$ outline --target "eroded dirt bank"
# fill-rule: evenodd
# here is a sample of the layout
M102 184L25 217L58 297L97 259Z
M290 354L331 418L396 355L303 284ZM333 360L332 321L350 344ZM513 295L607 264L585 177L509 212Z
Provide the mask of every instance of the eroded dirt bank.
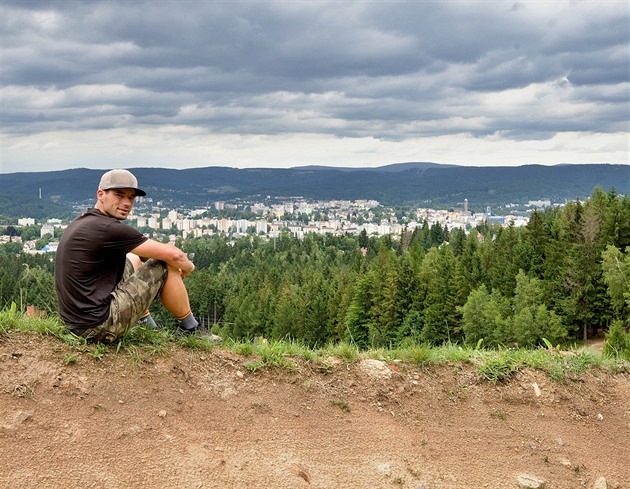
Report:
M0 338L0 487L5 488L347 488L523 488L518 476L528 475L548 489L585 487L630 488L630 389L628 375L594 371L577 380L556 384L539 372L525 371L508 383L495 386L479 379L473 367L446 366L425 371L396 364L330 362L329 368L303 363L293 372L274 369L251 372L243 365L249 360L222 349L210 353L178 349L136 366L127 355L107 354L102 361L80 353L74 363L66 364L70 348L55 339L21 333Z

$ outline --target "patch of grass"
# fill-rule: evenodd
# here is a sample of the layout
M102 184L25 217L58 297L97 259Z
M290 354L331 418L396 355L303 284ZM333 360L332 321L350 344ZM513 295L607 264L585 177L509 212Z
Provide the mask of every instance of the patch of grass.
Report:
M373 348L363 353L361 356L381 361L387 362L389 363L395 359L395 350L388 349L383 347L378 348Z
M330 403L335 406L339 407L342 410L346 412L351 412L351 409L348 402L344 401L335 400L331 400Z
M17 312L17 305L13 302L10 307L6 308L0 312L0 333L5 333L9 331L14 329L18 329L20 324L22 323L22 314Z
M86 339L80 336L74 334L67 330L59 332L61 333L55 336L68 345L77 350L81 351L85 351L89 350L88 344Z
M262 368L277 368L293 370L297 368L296 359L314 362L323 374L332 371L331 357L337 358L346 363L353 363L362 358L376 358L387 362L398 361L406 364L427 368L432 365L462 364L471 363L476 365L481 377L493 383L509 380L521 369L528 368L544 372L554 381L561 382L569 378L577 378L589 369L600 368L615 372L630 372L630 363L625 357L626 350L617 347L626 341L626 335L616 331L603 355L591 350L574 347L561 351L557 348L543 347L535 349L483 349L451 343L436 347L410 342L394 348L384 348L362 351L353 343L340 342L313 349L301 342L289 339L249 341L226 340L220 347L248 357L257 357L247 367L252 371ZM84 353L100 361L108 354L126 354L136 363L144 362L167 351L175 345L197 350L208 351L216 349L217 345L200 335L179 335L168 329L155 330L144 327L132 327L123 337L110 345L88 343L85 339L70 333L58 317L38 318L30 317L17 310L16 304L0 311L0 334L10 334L16 332L30 332L55 337L79 353ZM75 352L64 358L64 362L73 363L72 354L79 358ZM60 347L59 352L68 351Z
M503 420L507 420L507 414L502 410L493 410L490 414L491 417L494 417Z
M330 355L337 357L344 361L348 363L352 363L358 360L360 356L360 352L356 345L351 344L346 342L339 342L339 343L330 345L326 348Z
M513 349L509 350L510 354L514 361L521 364L525 367L528 367L537 370L551 371L554 369L553 365L558 363L559 358L557 353L543 348L531 349L533 350L521 349Z
M207 351L211 351L217 348L219 346L208 338L202 335L194 334L176 334L177 339L176 340L177 344L195 350Z
M284 350L284 354L287 356L301 358L308 361L318 360L318 352L299 341L290 339L279 341L275 341L271 342L274 348ZM264 343L259 345L259 348L269 347L270 343Z
M422 367L424 367L430 364L434 361L434 354L432 348L425 344L421 345L412 345L406 348L400 348L396 350L396 357L406 363Z
M250 356L254 354L254 345L249 341L233 341L231 349L236 353L243 356Z
M57 316L47 317L31 317L19 311L16 304L12 303L10 307L0 310L0 331L5 333L14 330L26 332L33 332L60 337L67 332L66 328L62 321Z
M109 347L107 345L100 343L96 343L93 348L89 348L88 355L97 360L102 360L105 354L109 351Z
M76 364L78 360L78 354L65 354L64 359L64 364L67 365Z
M579 375L592 368L597 368L601 367L603 363L601 355L600 356L589 350L583 349L578 351L574 354L571 354L564 356L564 363L566 367L571 373Z
M471 363L475 353L475 350L468 346L463 346L452 343L449 343L435 348L434 357L435 359L433 363L445 364L450 363Z
M259 357L259 359L246 365L249 370L253 372L261 368L278 368L290 370L294 370L298 367L294 362L287 358L288 354L284 346L286 343L278 341L274 341L267 343L257 344L254 350Z
M625 360L609 359L602 359L602 367L603 367L615 373L630 373L630 361Z
M522 367L514 358L509 351L503 351L496 355L486 355L478 367L480 374L489 381L493 383L496 383L500 381L507 380Z
M112 344L115 348L116 353L124 352L129 355L133 362L138 364L148 361L153 357L165 353L169 348L172 343L173 335L170 331L164 329L156 330L148 327L138 326L129 329L126 333Z

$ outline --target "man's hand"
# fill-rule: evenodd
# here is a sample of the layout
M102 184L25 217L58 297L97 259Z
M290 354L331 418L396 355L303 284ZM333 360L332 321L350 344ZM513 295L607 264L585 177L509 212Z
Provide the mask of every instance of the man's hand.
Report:
M149 239L132 250L131 252L143 258L152 258L163 261L173 268L179 269L182 277L183 278L193 272L195 268L194 264L191 262L183 251L173 245L160 243L154 240Z
M178 270L180 270L180 274L183 280L186 276L193 272L195 268L194 263L193 265L191 261L191 263L192 269L189 271L185 271L181 269Z

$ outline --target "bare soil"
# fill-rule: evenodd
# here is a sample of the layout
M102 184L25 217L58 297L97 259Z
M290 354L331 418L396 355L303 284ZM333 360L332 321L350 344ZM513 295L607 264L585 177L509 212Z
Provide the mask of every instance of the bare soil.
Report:
M398 363L388 364L366 361L349 364L332 359L324 366L301 361L295 371L274 368L251 371L245 365L253 360L222 349L204 353L175 347L170 352L136 364L128 354L109 353L100 361L85 353L78 354L62 342L34 334L18 333L0 337L0 488L408 488L421 489L534 487L537 480L543 488L630 488L630 388L628 374L595 370L558 384L540 372L525 370L508 382L494 385L480 378L473 365L452 365L424 370ZM533 479L530 483L518 478L527 475Z

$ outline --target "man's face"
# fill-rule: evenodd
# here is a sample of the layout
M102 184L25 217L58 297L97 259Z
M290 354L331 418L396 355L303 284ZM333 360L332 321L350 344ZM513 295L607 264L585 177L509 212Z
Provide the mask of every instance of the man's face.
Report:
M97 208L102 212L110 216L120 220L126 219L133 206L135 198L135 191L132 189L112 189L108 190L97 190Z

